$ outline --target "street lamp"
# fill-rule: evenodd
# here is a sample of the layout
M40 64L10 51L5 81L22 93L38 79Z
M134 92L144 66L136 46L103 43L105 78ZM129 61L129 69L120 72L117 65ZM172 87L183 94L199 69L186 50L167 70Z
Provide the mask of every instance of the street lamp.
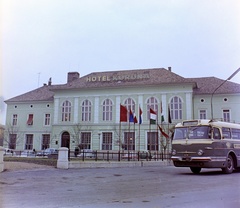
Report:
M226 82L232 79L240 70L240 68L238 68L231 76L224 81L215 89L211 95L211 117L213 120L213 101L212 103L213 99L213 96L216 91Z

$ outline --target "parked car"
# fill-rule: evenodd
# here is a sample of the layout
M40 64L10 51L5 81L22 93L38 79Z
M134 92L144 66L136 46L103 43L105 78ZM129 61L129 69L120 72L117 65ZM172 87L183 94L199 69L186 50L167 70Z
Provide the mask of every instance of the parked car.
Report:
M90 149L84 149L79 152L81 153L76 156L78 157L82 157L95 158L96 156L96 152Z
M36 152L32 150L25 150L20 152L20 157L36 157Z
M13 149L5 148L4 149L4 156L16 156L16 151L15 153Z
M130 152L126 153L122 155L122 159L137 159L138 157L138 156L137 152Z
M48 148L42 151L37 153L37 156L45 156L54 155L58 155L58 150L54 148Z

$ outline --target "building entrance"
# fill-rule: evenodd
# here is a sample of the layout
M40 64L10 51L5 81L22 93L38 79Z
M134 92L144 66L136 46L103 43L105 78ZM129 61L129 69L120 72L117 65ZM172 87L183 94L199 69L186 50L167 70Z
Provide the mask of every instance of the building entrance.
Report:
M63 132L61 138L61 147L67 147L69 150L70 146L70 134L67 132Z

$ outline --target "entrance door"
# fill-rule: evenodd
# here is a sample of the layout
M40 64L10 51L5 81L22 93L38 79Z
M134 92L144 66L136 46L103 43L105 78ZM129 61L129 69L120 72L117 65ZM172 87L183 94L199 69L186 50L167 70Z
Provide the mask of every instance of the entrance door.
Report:
M70 134L68 132L64 132L62 133L61 142L61 147L67 147L69 150L70 146Z

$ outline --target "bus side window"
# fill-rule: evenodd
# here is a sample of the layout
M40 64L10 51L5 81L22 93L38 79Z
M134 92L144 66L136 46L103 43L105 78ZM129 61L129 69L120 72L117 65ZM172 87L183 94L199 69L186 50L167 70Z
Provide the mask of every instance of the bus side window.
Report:
M232 129L232 138L235 139L240 139L240 129Z
M230 128L228 128L222 127L222 130L223 138L228 139L232 138L231 137L231 133Z
M218 128L213 128L213 138L216 139L221 139L220 132Z

